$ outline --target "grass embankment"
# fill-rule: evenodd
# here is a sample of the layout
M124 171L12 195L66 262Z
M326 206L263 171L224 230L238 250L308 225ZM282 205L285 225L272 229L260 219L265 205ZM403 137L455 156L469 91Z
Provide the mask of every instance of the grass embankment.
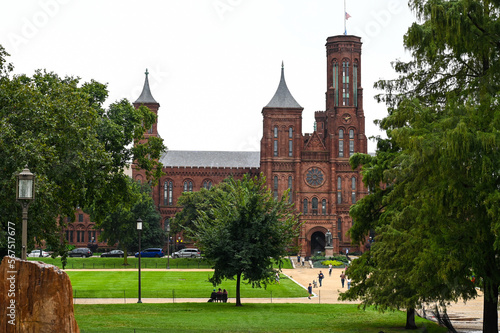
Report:
M163 271L141 271L141 297L146 298L204 298L208 299L214 287L207 279L213 274L209 272L182 272L161 270ZM68 271L73 289L73 296L77 298L133 298L138 297L138 271ZM241 283L241 296L255 298L286 297L307 297L306 291L282 274L279 285L275 284L268 285L266 289L262 288L253 288L249 285ZM227 290L230 298L235 297L236 289L236 281L227 280L219 287Z
M149 333L173 331L180 332L315 332L313 331L344 333L365 332L384 333L404 332L406 314L402 312L389 312L382 314L372 309L364 311L357 309L357 305L295 304L247 304L242 307L236 307L232 304L214 303L170 303L168 304L135 304L113 305L75 305L76 318L82 333L99 332L124 332ZM426 326L427 332L432 333L444 333L447 329L439 327L435 324L420 318L416 318L417 325L421 327Z

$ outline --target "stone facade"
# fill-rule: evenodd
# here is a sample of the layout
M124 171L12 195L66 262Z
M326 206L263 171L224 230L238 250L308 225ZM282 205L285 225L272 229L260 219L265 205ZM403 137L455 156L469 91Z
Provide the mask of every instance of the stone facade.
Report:
M361 42L359 37L341 35L328 38L326 43L327 61L326 110L315 112L315 132L302 134L302 108L293 97L286 85L283 67L277 91L269 103L262 109L263 131L259 161L242 165L240 160L247 157L244 152L234 152L234 158L224 158L220 152L171 152L167 152L162 158L165 175L153 190L153 198L162 216L162 225L182 208L176 206L177 198L185 191L195 191L218 183L230 175L240 179L246 172L253 175L264 173L268 185L275 195L281 195L289 188L295 208L302 213L300 218L303 223L298 241L301 246L300 255L309 256L318 251L325 251L325 235L329 229L332 234L333 252L356 251L360 247L352 245L347 232L353 224L348 212L351 205L367 194L358 170L352 170L349 164L349 157L356 152L367 153L367 144L361 82ZM146 74L145 89L133 106L145 105L158 115L160 105L152 98ZM146 181L144 172L133 167L133 178L139 181ZM146 132L146 136L158 136L156 124ZM193 159L200 163L191 165Z

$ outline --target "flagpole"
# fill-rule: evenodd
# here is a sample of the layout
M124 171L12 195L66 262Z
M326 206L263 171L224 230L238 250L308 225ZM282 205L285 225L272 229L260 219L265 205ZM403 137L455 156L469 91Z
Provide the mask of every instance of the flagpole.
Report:
M346 0L344 0L344 35L347 35L346 24Z

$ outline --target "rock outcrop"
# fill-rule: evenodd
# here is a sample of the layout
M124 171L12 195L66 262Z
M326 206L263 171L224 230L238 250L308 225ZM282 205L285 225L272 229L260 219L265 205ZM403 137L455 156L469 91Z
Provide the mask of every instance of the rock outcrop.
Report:
M0 332L45 333L61 332L78 333L79 329L74 316L72 288L68 275L57 267L40 262L22 260L5 256L0 266Z

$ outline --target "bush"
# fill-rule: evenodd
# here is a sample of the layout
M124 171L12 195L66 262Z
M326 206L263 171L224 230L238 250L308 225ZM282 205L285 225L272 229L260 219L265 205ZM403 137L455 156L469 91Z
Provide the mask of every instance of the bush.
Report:
M336 260L326 260L321 262L321 265L325 266L329 266L330 264L334 267L344 266L344 263Z

